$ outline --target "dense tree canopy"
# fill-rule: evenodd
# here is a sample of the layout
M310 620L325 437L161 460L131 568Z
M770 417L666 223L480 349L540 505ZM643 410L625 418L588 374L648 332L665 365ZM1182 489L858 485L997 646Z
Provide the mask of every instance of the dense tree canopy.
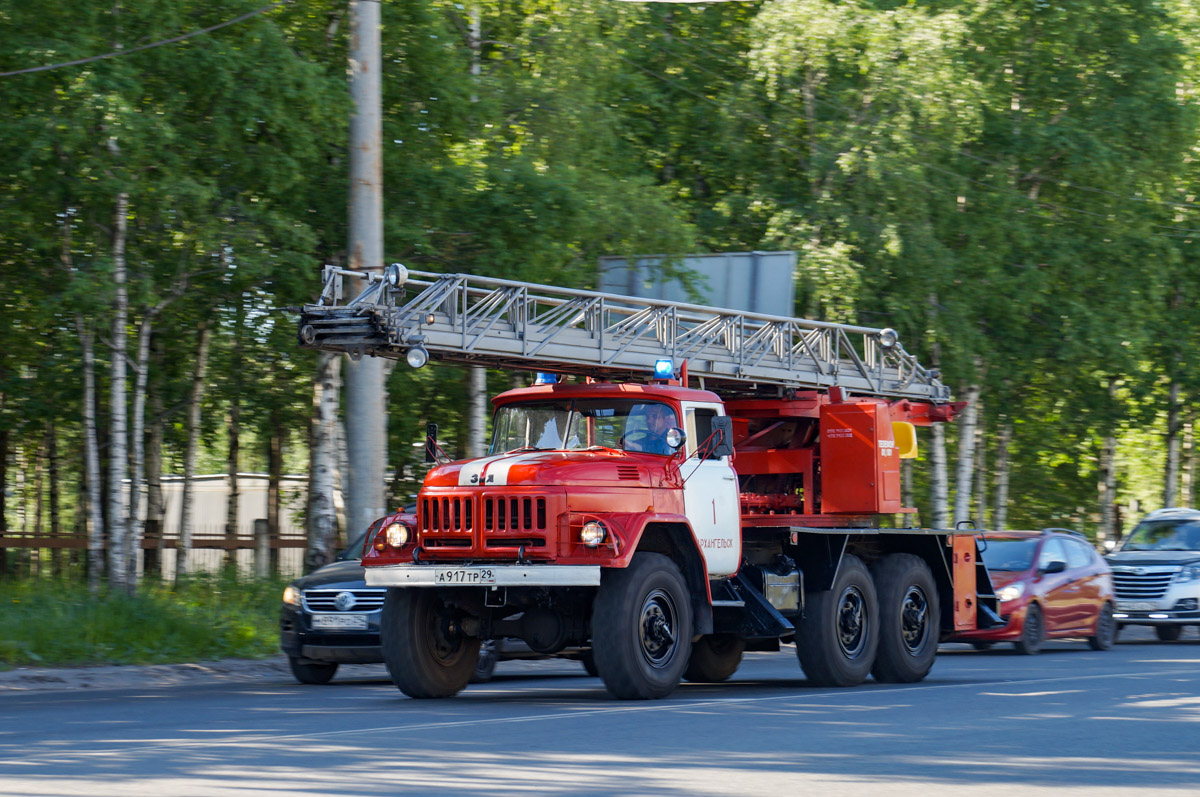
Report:
M455 270L590 288L599 256L791 248L799 253L796 312L804 316L898 328L907 347L938 366L953 387L980 386L985 456L1011 431L1007 525L1101 527L1104 469L1116 463L1116 494L1127 520L1174 494L1177 505L1195 501L1192 432L1200 382L1192 353L1200 346L1200 218L1194 205L1200 184L1200 12L1186 0L1031 3L948 0L764 0L750 3L640 4L600 0L419 0L383 5L385 241L387 259L430 270ZM230 441L243 438L232 459L246 469L266 470L275 451L292 471L306 468L316 359L297 348L287 308L315 295L321 265L346 261L347 5L340 0L303 0L177 43L79 65L0 77L0 261L5 321L0 326L0 451L7 488L3 528L49 528L48 492L61 496L64 528L84 533L87 489L85 401L91 395L100 463L109 458L115 360L146 370L147 441L159 430L165 470L182 469L190 395L201 400L200 469L223 472ZM263 6L246 0L80 4L0 0L0 73L134 48L228 20ZM447 367L391 374L390 463L395 503L409 501L421 477L419 440L425 421L440 421L452 454L466 437L462 373ZM213 336L203 392L192 392L201 328ZM112 328L126 292L128 349ZM89 395L80 369L93 348L97 385ZM928 510L925 469L918 467L917 504ZM41 476L54 449L59 483ZM144 328L151 345L140 361L136 337ZM512 375L495 373L489 387L504 390Z

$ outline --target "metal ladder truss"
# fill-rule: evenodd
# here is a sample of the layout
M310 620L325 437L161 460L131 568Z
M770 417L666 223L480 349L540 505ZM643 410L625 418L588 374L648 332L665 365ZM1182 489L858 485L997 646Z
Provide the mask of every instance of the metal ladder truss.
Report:
M431 357L448 362L481 364L489 367L588 375L600 378L645 380L659 358L670 358L676 367L686 359L690 377L701 377L706 388L747 395L779 394L781 390L840 387L858 394L942 402L950 400L950 390L938 380L939 373L923 366L893 338L874 328L781 317L467 275L410 271L404 284L395 287L382 275L327 266L324 271L324 288L317 303L303 306L299 337L302 347L403 360L410 348L423 347ZM367 284L355 300L342 304L344 279L364 280Z

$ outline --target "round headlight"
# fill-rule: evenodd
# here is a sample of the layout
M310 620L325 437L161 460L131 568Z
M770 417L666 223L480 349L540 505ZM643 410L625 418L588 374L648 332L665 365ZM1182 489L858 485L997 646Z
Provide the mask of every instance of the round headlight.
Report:
M581 533L581 540L587 547L596 547L604 543L607 537L607 533L604 525L596 521L590 521L583 526Z
M283 603L290 605L297 606L300 604L300 591L290 584L284 590L282 598Z
M879 332L878 340L881 347L885 350L889 350L895 347L898 342L898 334L894 329L886 328Z
M674 427L667 430L665 436L665 440L668 446L673 449L677 449L684 443L685 436L682 430Z
M393 523L386 529L386 536L388 545L395 548L399 548L406 544L409 538L409 533L407 527L400 523Z

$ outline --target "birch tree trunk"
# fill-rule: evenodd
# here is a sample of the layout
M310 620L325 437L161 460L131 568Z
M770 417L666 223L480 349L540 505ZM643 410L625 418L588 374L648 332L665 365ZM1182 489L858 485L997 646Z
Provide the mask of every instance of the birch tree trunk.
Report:
M115 292L111 336L110 393L110 438L108 494L109 516L109 584L112 589L127 589L127 569L129 538L129 528L124 490L128 465L128 449L126 359L126 330L128 310L125 252L128 194L123 191L117 195L112 248Z
M9 446L9 432L7 428L0 427L0 539L4 538L8 532L7 519L7 462ZM7 549L0 546L0 581L7 577L8 567ZM3 402L3 397L0 393L0 406Z
M309 485L308 539L305 560L305 572L310 572L334 560L337 541L337 516L334 498L334 475L336 470L337 418L340 388L341 356L322 352L319 356L317 376L314 386L314 409L315 417Z
M1103 440L1100 456L1099 469L1100 480L1098 486L1101 515L1100 525L1097 535L1098 542L1102 544L1109 539L1117 540L1120 536L1117 526L1116 499L1116 477L1115 464L1117 441L1116 436L1108 435Z
M95 413L95 370L92 332L82 316L77 316L75 321L82 349L84 390L83 401L85 456L85 473L87 485L88 522L87 565L89 590L94 594L99 592L103 570L104 528L101 507L100 474Z
M1169 389L1167 407L1166 452L1166 461L1164 477L1163 500L1163 507L1173 507L1176 503L1179 480L1182 416L1179 399L1180 388L1177 380L1172 378Z
M974 497L975 507L974 520L976 528L983 529L987 527L987 489L988 485L986 424L981 407L979 415L980 419L977 425L974 437L975 459L975 480Z
M931 527L940 529L948 527L950 519L948 489L948 477L945 434L945 426L940 423L933 423L931 427L931 449L930 454L931 464L932 510Z
M1002 416L998 435L995 472L995 494L992 521L993 527L997 530L1005 530L1007 522L1008 497L1010 480L1010 445L1012 437L1012 424L1007 418Z
M955 493L954 526L971 518L972 483L974 474L973 466L980 388L976 383L967 387L965 394L966 408L958 422L958 444Z
M149 368L149 355L152 326L152 317L148 312L139 325L135 373L135 383L130 441L132 468L128 501L129 535L128 555L126 560L129 575L128 591L131 595L136 591L138 566L145 526L142 513L141 501L145 478L145 407Z
M44 492L45 470L44 465L47 455L48 444L46 439L47 435L44 431L42 440L35 451L34 464L34 500L35 508L33 533L37 537L42 537L44 533ZM29 548L28 573L30 577L37 577L40 573L40 548Z
M181 501L181 515L179 537L176 550L176 579L186 575L189 570L193 533L192 522L193 481L199 444L202 399L207 366L211 331L206 321L202 321L198 329L199 335L196 358L187 405L187 442L184 465L184 477Z
M153 390L151 401L151 418L146 460L147 470L147 498L145 535L154 543L145 550L143 573L154 573L159 577L163 577L162 562L162 536L165 513L165 507L161 483L164 415L162 388L160 383ZM155 372L159 372L164 356L161 342L157 343L151 340L151 364Z
M336 422L335 453L337 470L335 474L335 490L334 497L338 528L345 530L349 537L354 531L348 528L345 494L347 488L346 481L348 470L348 455L346 443L347 439L344 419L339 415Z
M1184 429L1184 439L1182 493L1182 505L1189 508L1195 508L1196 490L1196 474L1197 460L1195 446L1195 417L1194 412Z

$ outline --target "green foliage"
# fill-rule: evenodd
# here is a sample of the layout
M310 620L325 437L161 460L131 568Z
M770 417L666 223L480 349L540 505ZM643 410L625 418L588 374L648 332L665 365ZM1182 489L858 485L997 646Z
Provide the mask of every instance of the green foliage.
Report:
M177 585L148 581L136 598L110 592L95 598L79 583L46 579L0 583L0 665L153 664L237 657L255 658L269 655L278 649L279 597L286 583L281 581L242 581L227 577L195 577Z

